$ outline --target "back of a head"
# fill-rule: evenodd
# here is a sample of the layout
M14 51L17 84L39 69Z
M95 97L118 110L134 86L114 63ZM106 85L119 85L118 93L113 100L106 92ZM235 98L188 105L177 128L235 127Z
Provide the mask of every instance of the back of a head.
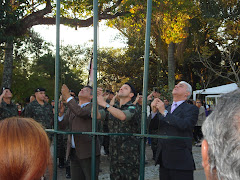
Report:
M47 135L41 125L34 120L29 118L24 118L12 117L0 121L0 148L0 180L39 180L45 172L48 167L51 175L52 167L52 160L50 150L50 143Z
M225 180L240 180L240 102L240 89L235 91L222 96L218 101L215 109L205 121L202 126L202 130L204 137L207 141L208 145L208 152L210 169L211 171L216 170L217 175L218 179Z

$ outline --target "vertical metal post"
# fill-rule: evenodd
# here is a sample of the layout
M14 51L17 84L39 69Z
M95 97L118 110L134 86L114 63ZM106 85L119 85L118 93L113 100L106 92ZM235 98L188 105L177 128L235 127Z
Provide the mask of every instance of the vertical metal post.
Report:
M149 65L149 58L150 40L151 23L152 5L152 0L148 0L147 3L147 16L146 27L145 42L145 46L144 65L144 69L143 88L143 105L142 110L141 129L141 133L143 136L146 132L146 127L147 109L147 97L148 83ZM145 162L145 138L142 138L141 141L141 151L140 156L141 154L140 163L140 180L144 180Z
M60 37L60 0L57 0L56 8L56 51L55 68L55 98L54 96L55 101L55 105L54 109L55 111L54 118L54 129L55 131L58 130L58 108L59 90L59 55ZM54 166L53 179L56 180L57 180L57 133L54 133Z
M92 132L95 133L96 131L97 113L97 40L98 20L98 0L93 0L93 5L94 15L93 19L94 35L93 60L93 110L92 127ZM95 157L96 151L96 135L93 135L92 138L92 150L91 167L92 165L91 172L91 180L95 180L96 168L96 155Z

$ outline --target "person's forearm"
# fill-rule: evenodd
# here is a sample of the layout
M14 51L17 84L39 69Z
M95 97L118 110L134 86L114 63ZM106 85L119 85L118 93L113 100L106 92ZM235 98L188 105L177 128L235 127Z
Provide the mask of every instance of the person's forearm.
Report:
M126 120L126 115L120 110L112 106L110 106L107 110L116 118L122 121L125 120Z
M116 97L112 97L114 98L110 101L110 105L112 106L116 103L115 102Z
M151 94L147 96L147 100L151 100L152 98L152 94Z
M136 105L138 101L137 97L136 100L132 103L135 105Z
M101 120L101 115L97 110L97 120Z
M3 96L1 94L0 99L0 107L3 99Z

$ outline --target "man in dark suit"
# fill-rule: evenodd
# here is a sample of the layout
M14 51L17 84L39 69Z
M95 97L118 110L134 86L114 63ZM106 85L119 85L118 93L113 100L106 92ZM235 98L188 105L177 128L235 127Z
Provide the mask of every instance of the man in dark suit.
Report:
M61 91L63 100L66 100L67 105L68 109L64 115L64 107L62 103L59 114L59 128L64 129L69 128L70 131L77 132L92 132L92 123L91 112L92 106L91 99L93 98L92 91L92 86L86 86L80 91L78 95L79 99L79 104L77 104L76 100L70 95L70 91L66 85L63 85ZM75 134L68 136L67 151L67 159L70 154L71 172L71 180L91 180L91 156L92 140L89 135ZM95 179L98 179L100 158L100 152L99 143L97 140L96 149L96 175Z
M184 81L180 81L175 87L172 92L173 98L173 104L166 109L163 102L157 98L151 103L152 111L151 115L150 128L156 126L158 127L158 134L161 135L172 136L187 137L183 139L179 138L169 139L158 139L158 147L155 160L156 164L160 164L159 173L160 173L159 178L162 180L193 180L193 170L195 170L195 165L192 154L192 132L198 118L198 109L196 106L188 104L185 101L190 97L192 92L192 88L189 84Z

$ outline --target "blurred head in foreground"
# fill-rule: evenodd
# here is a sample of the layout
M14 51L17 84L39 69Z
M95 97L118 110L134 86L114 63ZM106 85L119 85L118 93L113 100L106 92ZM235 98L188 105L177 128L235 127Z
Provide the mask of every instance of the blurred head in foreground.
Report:
M27 118L12 117L0 121L0 170L0 180L39 180L44 174L48 167L50 174L52 174L52 160L50 150L50 143L47 135L42 126L33 119Z
M240 179L240 89L239 89L225 95L224 95L219 99L215 109L208 117L203 124L202 130L204 137L202 144L202 164L204 168L206 177L207 180L216 180L214 179L223 180L235 180Z

